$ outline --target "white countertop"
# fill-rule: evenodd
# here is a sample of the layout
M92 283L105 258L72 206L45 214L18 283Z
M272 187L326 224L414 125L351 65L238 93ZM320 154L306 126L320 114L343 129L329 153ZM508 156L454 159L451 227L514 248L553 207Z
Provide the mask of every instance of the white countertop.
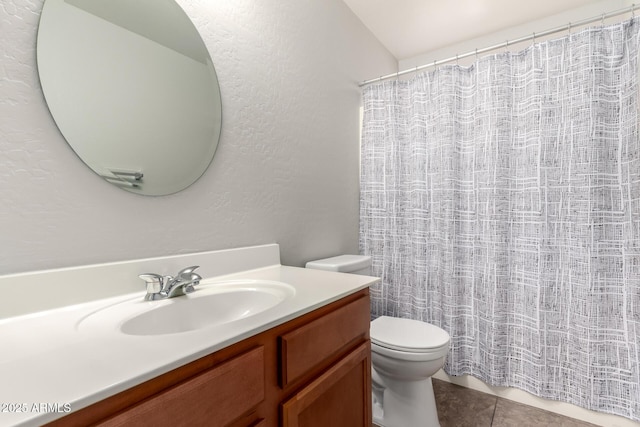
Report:
M79 321L103 307L137 297L143 300L144 292L123 295L0 320L0 426L37 426L68 414L68 410L75 411L211 353L278 325L369 286L379 279L372 277L274 265L242 272L207 278L198 286L203 289L223 280L246 279L278 281L291 285L295 290L295 295L276 306L260 313L234 322L176 334L143 336L126 335L118 331L118 325L104 325L96 330L89 328L78 328ZM50 412L57 405L59 412Z

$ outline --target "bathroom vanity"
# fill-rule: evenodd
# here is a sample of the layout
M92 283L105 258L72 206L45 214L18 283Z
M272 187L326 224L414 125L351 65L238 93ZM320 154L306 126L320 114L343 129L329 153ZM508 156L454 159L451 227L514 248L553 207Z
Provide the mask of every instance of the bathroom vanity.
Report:
M5 380L0 388L0 400L20 402L60 402L65 410L58 412L0 414L1 425L100 426L176 425L237 426L371 426L370 348L369 333L370 310L368 286L376 282L377 278L282 266L273 262L278 245L266 245L257 252L272 253L261 261L240 266L250 269L210 277L201 259L204 280L199 286L200 295L179 297L167 304L172 312L143 299L144 292L118 296L4 320L0 324L0 338L11 347L21 345L14 332L20 327L34 339L50 335L38 347L11 349L0 365L0 374ZM166 321L182 324L169 332L157 329L150 323L128 330L123 326L154 309L170 317L177 306L192 307L197 298L225 298L224 292L235 292L239 289L259 291L262 283L287 285L280 302L261 311L221 323L181 323L169 317ZM238 263L233 262L217 264L223 269L238 268ZM226 256L219 253L210 253L219 261ZM0 277L0 286L7 277ZM34 367L35 359L42 365Z
M51 426L84 426L96 424L102 426L148 425L159 426L306 426L371 426L370 347L368 336L370 315L368 288L319 309L209 355L49 424Z

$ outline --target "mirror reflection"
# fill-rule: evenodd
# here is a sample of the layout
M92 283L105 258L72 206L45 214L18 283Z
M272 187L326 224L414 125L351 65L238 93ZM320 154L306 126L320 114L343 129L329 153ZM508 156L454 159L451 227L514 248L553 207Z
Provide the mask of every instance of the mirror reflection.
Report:
M180 191L195 182L209 166L217 146L221 124L221 102L217 79L211 58L196 28L178 4L171 0L46 0L39 25L37 48L38 69L45 98L56 124L72 148L87 165L106 180L126 190L147 195L164 195Z

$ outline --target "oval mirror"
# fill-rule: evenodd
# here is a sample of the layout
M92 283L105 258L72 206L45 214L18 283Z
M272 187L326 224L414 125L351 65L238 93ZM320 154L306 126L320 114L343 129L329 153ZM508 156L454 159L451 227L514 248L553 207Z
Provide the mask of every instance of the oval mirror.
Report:
M219 139L221 124L221 103L218 82L211 58L198 32L181 7L172 0L46 0L40 20L37 43L37 64L44 96L56 124L71 147L87 165L106 180L126 190L145 195L164 195L174 193L188 187L202 175L212 161Z

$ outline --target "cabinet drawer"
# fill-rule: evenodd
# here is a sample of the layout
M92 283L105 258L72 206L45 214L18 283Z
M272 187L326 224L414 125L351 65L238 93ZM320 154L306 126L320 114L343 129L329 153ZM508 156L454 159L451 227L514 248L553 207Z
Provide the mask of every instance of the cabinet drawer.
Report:
M318 366L331 361L333 357L344 351L349 344L355 344L359 337L363 340L368 339L370 318L370 306L368 294L324 316L279 337L280 365L279 385L283 388L301 378L304 374Z
M210 369L167 390L152 396L141 403L123 411L97 425L104 426L184 426L205 425L209 427L225 426L263 401L265 395L264 348L260 346Z

